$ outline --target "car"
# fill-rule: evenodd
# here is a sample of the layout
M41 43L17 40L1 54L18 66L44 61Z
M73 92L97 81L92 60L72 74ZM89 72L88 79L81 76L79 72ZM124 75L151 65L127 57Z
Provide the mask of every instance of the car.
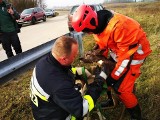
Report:
M45 13L43 9L38 7L36 7L32 8L24 9L20 15L20 19L18 21L19 24L23 24L27 23L34 24L38 21L43 20L45 22L46 21L46 17Z
M76 10L79 6L80 5L75 5L74 7L73 5L69 12L68 17L68 28L70 32L74 31L74 30L71 24L72 18L73 15ZM106 9L100 4L95 4L91 5L88 6L91 6L92 9L96 11L102 10Z
M55 15L55 11L52 9L45 9L45 13L46 17L50 17L48 16L54 17Z

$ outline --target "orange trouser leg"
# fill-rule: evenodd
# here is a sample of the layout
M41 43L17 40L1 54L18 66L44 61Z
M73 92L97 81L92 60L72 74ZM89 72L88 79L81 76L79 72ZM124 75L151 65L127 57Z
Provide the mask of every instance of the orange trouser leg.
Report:
M131 73L131 68L126 75L118 90L119 93L120 91L120 95L119 96L122 102L125 104L126 108L131 108L136 106L138 102L137 98L136 97L133 92L133 89L135 81L139 76L140 75L135 75L134 77Z

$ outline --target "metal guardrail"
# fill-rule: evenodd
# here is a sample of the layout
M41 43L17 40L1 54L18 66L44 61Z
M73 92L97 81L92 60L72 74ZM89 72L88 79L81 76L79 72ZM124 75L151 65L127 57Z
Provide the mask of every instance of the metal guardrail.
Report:
M54 41L58 38L54 39L41 45L31 49L16 56L10 58L1 62L0 63L0 85L1 85L7 82L13 78L14 77L26 71L30 68L33 68L38 60L45 55L50 52L51 48L54 43ZM75 38L76 38L79 45L79 49L80 55L83 55L83 51L82 36L85 34L81 33L71 32L73 33L68 33L64 35L67 36L71 36Z
M54 41L58 38L54 39L48 42L36 47L22 53L18 55L8 59L1 62L0 63L0 85L1 85L13 78L15 76L25 71L29 68L34 66L37 60L38 60L45 55L50 52L51 48L54 43ZM66 34L64 34L68 36L70 34L68 33Z

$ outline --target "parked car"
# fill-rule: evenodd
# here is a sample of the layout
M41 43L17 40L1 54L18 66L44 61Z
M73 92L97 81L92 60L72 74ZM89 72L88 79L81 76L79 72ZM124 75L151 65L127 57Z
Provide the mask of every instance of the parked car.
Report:
M18 23L24 24L27 23L34 24L38 21L43 20L45 23L46 19L46 16L44 10L38 7L34 7L36 8L31 8L25 9L23 10L20 16L20 20L19 18Z
M48 16L54 17L55 15L55 11L52 9L45 9L45 13L46 17L50 17Z
M73 14L79 6L80 5L76 5L72 7L68 15L68 28L70 32L75 30L73 28L73 26L72 28L71 22L73 15ZM92 4L94 5L90 5L93 10L97 11L105 9L101 4Z

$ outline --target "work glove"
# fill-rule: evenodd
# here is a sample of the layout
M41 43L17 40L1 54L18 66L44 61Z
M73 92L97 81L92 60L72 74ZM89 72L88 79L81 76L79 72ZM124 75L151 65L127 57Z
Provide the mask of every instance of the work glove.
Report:
M95 75L94 82L88 85L88 89L86 93L86 95L90 95L92 98L94 102L95 104L100 95L103 89L103 84L105 83L107 75L105 74L104 69L105 68L101 67L97 66L95 70Z
M106 81L107 85L113 87L114 89L114 85L117 83L117 79L116 81L113 77L112 79L111 73L107 78Z
M83 84L78 83L74 85L75 90L80 91L83 86L81 85Z
M98 61L99 65L100 63L101 65L102 70L100 71L102 71L107 75L106 78L106 82L108 86L112 86L112 87L117 83L117 79L116 81L113 77L112 79L111 73L115 66L115 63L112 62L108 60L109 61L105 60L107 61L102 62L104 61Z
M107 70L106 65L102 63L100 68L98 65L95 70L95 77L94 81L100 84L104 84L104 83L106 80L107 76L106 72Z

